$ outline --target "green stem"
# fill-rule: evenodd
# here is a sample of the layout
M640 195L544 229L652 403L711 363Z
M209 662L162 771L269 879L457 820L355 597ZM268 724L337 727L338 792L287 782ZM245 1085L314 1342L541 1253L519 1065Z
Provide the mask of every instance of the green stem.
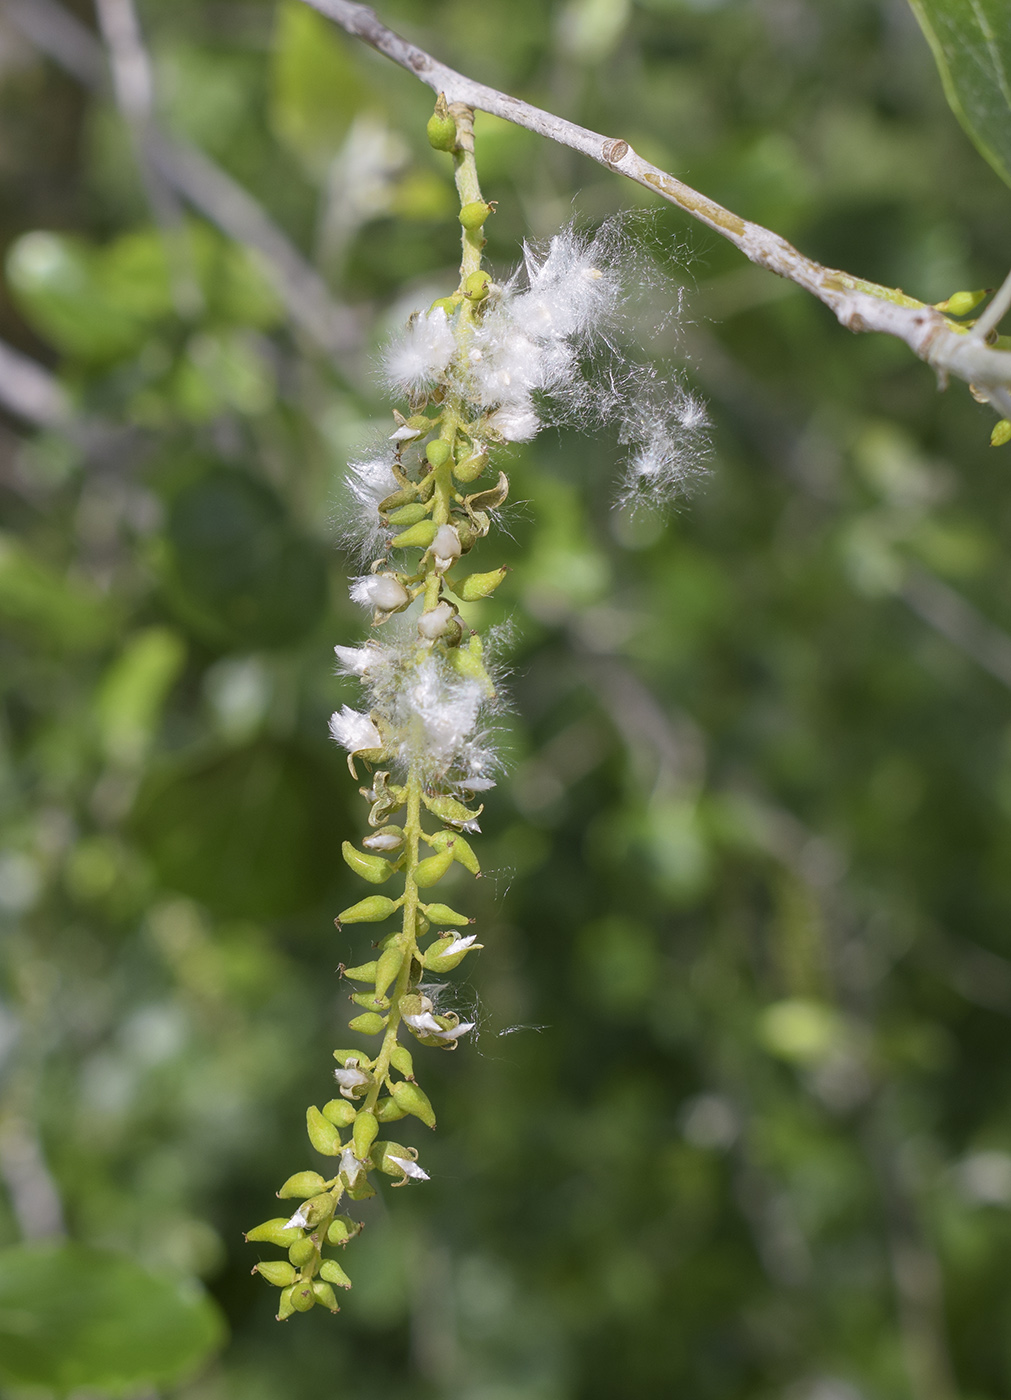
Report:
M412 961L417 952L417 924L419 897L415 874L418 863L418 849L421 836L421 779L413 768L407 783L407 812L404 828L407 861L406 865L402 931L400 936L402 960L390 1001L391 1006L381 1048L373 1070L373 1083L362 1107L373 1112L389 1071L391 1055L397 1041L401 1015L401 1003L409 988Z

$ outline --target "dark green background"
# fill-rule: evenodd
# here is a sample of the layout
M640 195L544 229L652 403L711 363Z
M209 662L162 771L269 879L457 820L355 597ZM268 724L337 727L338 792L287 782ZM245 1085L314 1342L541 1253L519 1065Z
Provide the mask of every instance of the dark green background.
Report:
M665 519L614 512L619 445L552 431L508 455L513 497L479 564L513 569L481 620L499 624L513 707L500 723L511 775L489 798L479 852L489 876L445 893L477 914L483 953L467 961L459 1005L479 1029L452 1057L423 1052L418 1068L441 1121L414 1137L432 1181L366 1203L367 1229L343 1260L355 1283L340 1312L271 1323L277 1293L248 1272L260 1253L240 1233L280 1210L272 1192L291 1171L320 1165L304 1137L304 1107L332 1096L331 1057L351 1010L334 968L367 957L368 934L331 923L360 893L338 855L366 815L325 723L355 687L332 677L332 646L363 637L339 547L342 463L389 414L375 375L380 343L411 304L452 290L457 236L448 161L426 146L427 91L297 7L241 0L141 4L163 127L201 147L247 188L356 312L361 340L333 360L292 325L244 251L194 215L187 296L174 291L129 140L113 104L37 53L0 7L0 235L9 250L0 336L60 375L80 414L71 431L34 431L14 414L0 428L2 687L0 1119L35 1158L1 1150L0 1245L52 1229L54 1189L74 1239L207 1284L229 1319L232 1343L177 1396L193 1399L603 1400L674 1395L690 1400L993 1400L1011 1396L1011 635L1011 449L988 448L993 416L959 384L943 393L900 343L844 332L825 309L666 206L644 217L636 236L684 304L666 329L643 323L640 353L684 368L714 417L712 474ZM933 301L1007 273L1011 197L956 126L914 18L898 0L388 2L382 17L466 72L609 134L818 258ZM645 193L566 150L479 116L478 155L486 196L499 201L487 253L504 273L525 237L651 204ZM24 1193L44 1170L49 1214Z

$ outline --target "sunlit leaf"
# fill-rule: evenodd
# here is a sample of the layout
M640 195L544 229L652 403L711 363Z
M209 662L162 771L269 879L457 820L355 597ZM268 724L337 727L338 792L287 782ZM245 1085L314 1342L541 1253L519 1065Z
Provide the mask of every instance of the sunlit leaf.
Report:
M177 1382L193 1372L224 1342L225 1325L217 1308L196 1283L150 1275L127 1257L65 1243L39 1246L19 1246L0 1251L0 1378L5 1384L43 1386L62 1395L85 1387L116 1396Z
M949 104L979 151L1007 183L1011 185L1011 7L1006 0L909 0L934 54Z

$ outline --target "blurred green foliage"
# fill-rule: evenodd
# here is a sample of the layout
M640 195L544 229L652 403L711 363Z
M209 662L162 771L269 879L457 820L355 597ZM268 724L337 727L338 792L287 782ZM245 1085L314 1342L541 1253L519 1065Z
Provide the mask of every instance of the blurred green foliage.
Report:
M686 364L715 418L712 475L667 521L612 509L617 443L559 433L512 453L507 583L471 615L497 624L515 708L501 723L512 776L488 797L478 929L485 950L467 966L477 1042L425 1066L441 1129L424 1147L432 1182L368 1202L343 1313L277 1325L240 1231L273 1214L275 1182L310 1164L303 1105L322 1101L350 1009L335 967L367 956L367 938L331 922L358 894L339 854L364 818L325 719L353 690L331 676L331 647L363 636L338 547L343 460L390 418L374 370L385 329L453 285L457 243L447 162L426 146L427 91L290 0L140 4L163 129L198 145L250 194L352 312L345 349L328 355L289 316L261 244L226 235L198 210L154 220L133 144L107 90L85 89L0 6L0 227L6 252L0 337L59 376L73 411L33 428L8 377L0 440L2 669L0 917L0 1389L19 1400L28 1386L124 1393L159 1386L186 1400L286 1400L292 1393L488 1400L579 1400L678 1394L702 1400L991 1400L1011 1396L1011 723L1011 501L1005 453L987 447L992 415L885 339L849 336L819 307L666 208L637 223L644 251L671 274L671 323L643 322L641 353ZM388 1L384 19L472 75L609 133L821 259L933 301L1005 276L1010 195L957 129L909 7L897 0ZM648 203L644 192L505 123L477 118L484 193L499 201L488 252L496 269L512 267L522 238ZM197 1278L227 1316L231 1338L195 1381L183 1375L219 1337ZM98 42L83 0L74 34Z

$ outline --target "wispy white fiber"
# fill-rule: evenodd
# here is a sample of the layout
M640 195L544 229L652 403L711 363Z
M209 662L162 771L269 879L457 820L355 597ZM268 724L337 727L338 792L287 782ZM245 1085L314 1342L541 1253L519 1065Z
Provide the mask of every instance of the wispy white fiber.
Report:
M393 448L384 443L381 450L349 462L344 481L346 495L342 504L340 526L343 547L365 564L385 553L392 532L385 527L378 513L380 503L399 488L392 470Z
M412 399L436 387L445 374L457 349L455 334L445 310L440 307L413 316L402 331L388 345L383 360L385 376L390 386Z
M439 782L462 793L484 791L494 786L499 763L486 728L490 705L486 689L478 680L459 675L446 656L418 641L416 632L406 630L380 643L373 641L360 648L337 648L343 670L360 678L368 701L368 714L344 706L331 720L331 736L352 753L360 748L380 747L404 772L416 766L430 782Z

